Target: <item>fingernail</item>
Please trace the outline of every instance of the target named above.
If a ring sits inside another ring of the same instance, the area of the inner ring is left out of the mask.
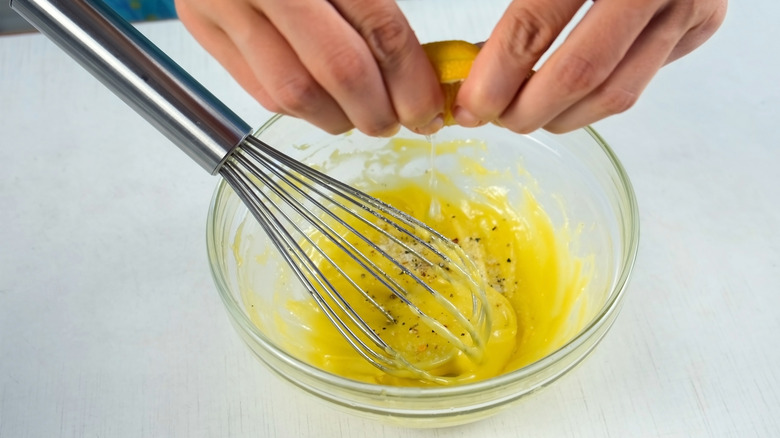
[[[431,121],[423,127],[415,128],[414,131],[420,134],[427,135],[432,134],[437,132],[444,126],[444,122],[443,115],[439,114]]]
[[[471,112],[460,106],[456,106],[453,110],[453,116],[458,123],[462,126],[469,127],[476,127],[485,123],[471,113]]]

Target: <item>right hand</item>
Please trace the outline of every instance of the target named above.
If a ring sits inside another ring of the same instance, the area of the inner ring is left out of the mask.
[[[331,133],[342,133],[354,127],[368,135],[389,136],[397,131],[399,124],[422,134],[436,132],[442,125],[441,113],[444,98],[433,70],[414,33],[394,0],[318,0],[314,1],[284,0],[176,0],[177,13],[183,23],[200,44],[218,60],[246,91],[268,110],[303,118]]]

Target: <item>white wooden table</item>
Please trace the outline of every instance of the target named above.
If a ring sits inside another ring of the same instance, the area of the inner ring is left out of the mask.
[[[0,438],[73,436],[144,437],[183,436],[325,437],[704,436],[780,436],[780,70],[779,5],[771,0],[734,1],[722,31],[697,52],[663,70],[633,110],[595,125],[620,156],[633,180],[640,204],[642,228],[640,253],[624,309],[615,326],[589,360],[562,380],[510,410],[488,420],[458,428],[422,431],[388,427],[340,413],[279,381],[252,357],[232,331],[209,275],[205,250],[205,216],[215,181],[40,35],[0,36]],[[251,123],[259,125],[270,115],[247,97],[176,21],[143,25],[141,30]],[[453,38],[483,40],[502,10],[501,3],[432,0],[402,3],[422,40]],[[433,12],[456,3],[455,12]]]

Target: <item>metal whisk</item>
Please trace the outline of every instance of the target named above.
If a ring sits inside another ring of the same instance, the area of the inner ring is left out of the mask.
[[[99,0],[11,0],[12,7],[111,89],[210,173],[221,175],[234,189],[335,328],[363,358],[388,373],[430,380],[447,380],[432,370],[460,352],[478,360],[490,330],[484,283],[471,262],[456,244],[405,213],[290,158],[251,135],[251,128],[138,32]]]

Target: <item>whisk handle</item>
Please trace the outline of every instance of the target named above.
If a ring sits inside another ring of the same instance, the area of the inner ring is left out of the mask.
[[[251,132],[251,127],[235,114],[132,26],[99,0],[11,0],[11,7],[79,63],[211,174],[216,174],[229,153]]]

